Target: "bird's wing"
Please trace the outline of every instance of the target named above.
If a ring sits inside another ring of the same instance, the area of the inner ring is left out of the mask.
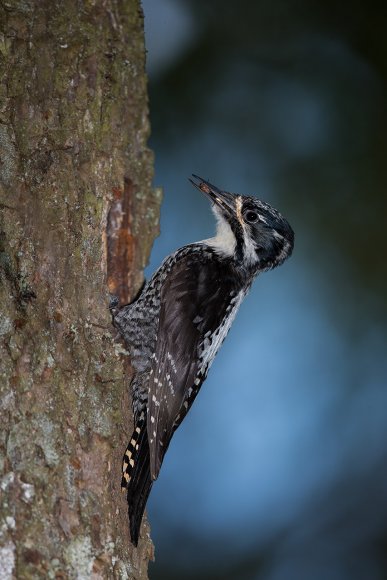
[[[157,478],[163,459],[173,433],[190,407],[206,375],[211,358],[207,363],[205,353],[216,352],[226,333],[213,334],[221,325],[235,300],[235,282],[227,269],[212,257],[204,261],[194,254],[183,257],[173,266],[164,283],[161,292],[161,303],[157,341],[149,379],[147,426],[150,451],[150,465],[152,480]]]

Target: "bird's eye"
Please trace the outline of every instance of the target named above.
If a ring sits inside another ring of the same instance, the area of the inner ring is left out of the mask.
[[[250,210],[246,212],[244,216],[246,222],[247,221],[249,223],[254,223],[258,221],[259,220],[259,216],[257,212]]]

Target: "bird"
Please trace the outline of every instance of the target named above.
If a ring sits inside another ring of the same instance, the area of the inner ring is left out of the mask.
[[[280,265],[292,254],[294,243],[294,232],[286,219],[270,205],[253,196],[241,195],[224,191],[194,173],[189,181],[210,200],[217,224],[216,236],[186,245],[167,257],[131,304],[112,308],[113,323],[127,348],[133,372],[131,386],[134,428],[123,458],[122,475],[122,489],[127,495],[130,537],[133,546],[138,546],[141,524],[147,500],[153,484],[158,477],[163,460],[173,435],[189,411],[228,332],[240,305],[257,275]]]

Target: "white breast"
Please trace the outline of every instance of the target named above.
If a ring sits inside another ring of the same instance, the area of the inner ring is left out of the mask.
[[[209,331],[206,334],[200,348],[200,356],[201,362],[199,370],[203,373],[206,373],[210,367],[219,349],[227,335],[234,320],[237,312],[243,299],[245,296],[245,291],[240,291],[235,297],[231,299],[229,306],[227,308],[227,314],[220,325],[212,335]]]

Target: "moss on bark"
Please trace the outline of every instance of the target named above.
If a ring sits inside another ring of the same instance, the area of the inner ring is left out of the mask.
[[[108,310],[107,255],[106,225],[107,217],[114,200],[130,196],[130,219],[126,221],[126,265],[119,264],[122,296],[135,294],[141,284],[143,269],[158,228],[160,194],[151,189],[152,157],[145,143],[149,133],[142,15],[138,0],[75,1],[11,1],[1,3],[0,64],[0,298],[1,304],[0,335],[1,407],[0,462],[1,505],[0,510],[0,577],[5,578],[146,578],[152,546],[147,525],[143,525],[142,538],[137,551],[129,544],[126,503],[119,490],[121,457],[131,429],[131,414],[120,346],[113,341]],[[108,283],[114,291],[114,266]]]

